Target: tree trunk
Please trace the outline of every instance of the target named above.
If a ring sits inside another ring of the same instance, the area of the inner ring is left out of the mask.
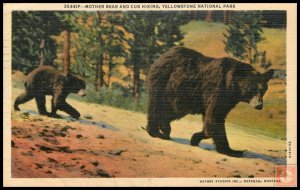
[[[224,24],[230,24],[231,22],[231,11],[223,11],[223,20]]]
[[[150,68],[153,63],[153,56],[155,49],[154,51],[155,40],[154,38],[155,34],[154,35],[155,31],[155,24],[153,23],[149,26],[148,33],[148,38],[150,42],[151,45],[150,46],[148,50],[148,57],[147,55],[148,60],[146,60],[147,66],[147,70],[146,72],[147,74]]]
[[[139,63],[135,61],[134,64],[133,72],[134,70],[133,79],[133,95],[135,99],[135,101],[138,101],[140,97],[140,90],[141,86],[140,75],[140,68]]]
[[[103,50],[99,52],[99,61],[97,65],[96,66],[96,73],[95,86],[95,90],[98,91],[99,91],[101,87],[105,84],[104,79],[105,71],[104,73],[103,66]],[[103,40],[100,32],[99,34],[99,39],[100,47],[103,47],[104,45]],[[100,25],[102,20],[102,16],[100,12],[98,10],[97,12],[99,24]]]
[[[109,65],[108,69],[109,67],[108,73],[108,77],[107,84],[108,88],[110,85],[110,81],[112,74],[112,66],[113,62],[112,64],[112,58],[110,54],[109,56]]]
[[[230,24],[232,21],[232,11],[227,11],[227,24]]]
[[[104,76],[105,72],[103,70],[103,59],[102,54],[99,59],[99,61],[96,67],[96,74],[95,89],[97,91],[101,90],[100,89],[104,84]]]
[[[210,22],[212,21],[212,11],[207,11],[206,18],[205,16],[205,21]]]
[[[40,53],[39,58],[39,64],[40,66],[44,65],[45,57],[45,39],[42,39],[39,47],[40,51],[39,49],[39,55]]]
[[[198,12],[199,13],[198,11],[189,11],[189,13],[188,13],[191,18],[191,19],[196,20],[200,19],[199,18]]]
[[[63,69],[64,73],[68,74],[70,67],[70,32],[66,30],[64,32],[64,62]]]
[[[252,59],[252,49],[250,46],[248,49],[248,55],[249,63],[252,65],[253,64]]]
[[[142,58],[140,49],[137,48],[139,47],[136,43],[133,47],[131,58],[131,60],[130,60],[133,65],[133,96],[136,102],[137,101],[138,101],[140,97],[140,90],[141,86],[140,75],[140,65]]]
[[[228,11],[225,11],[224,9],[223,14],[223,20],[224,24],[227,24],[228,18]]]

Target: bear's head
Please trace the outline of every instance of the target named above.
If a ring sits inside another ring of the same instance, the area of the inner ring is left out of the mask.
[[[68,87],[67,87],[69,92],[72,93],[76,93],[80,96],[84,96],[86,95],[85,88],[86,90],[86,85],[85,81],[81,78],[77,76],[70,73],[68,73],[67,76],[68,83]]]
[[[268,88],[268,84],[267,84],[270,79],[273,78],[274,72],[273,68],[270,70],[264,73],[260,73],[256,71],[253,71],[249,72],[247,76],[243,77],[239,80],[238,84],[240,91],[241,99],[240,101],[248,103],[253,107],[256,109],[261,110],[263,107],[263,97]]]

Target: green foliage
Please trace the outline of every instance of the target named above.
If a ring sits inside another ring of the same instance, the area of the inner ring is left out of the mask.
[[[61,20],[68,22],[74,35],[71,41],[71,49],[75,52],[71,61],[71,70],[75,73],[79,74],[90,80],[95,80],[95,86],[99,85],[99,77],[104,78],[108,87],[114,82],[111,78],[118,78],[123,80],[124,75],[119,73],[119,66],[124,65],[128,70],[127,83],[132,81],[133,85],[127,85],[130,94],[138,93],[142,90],[143,82],[140,78],[140,73],[146,74],[149,67],[159,55],[174,45],[182,45],[181,40],[183,39],[183,35],[180,30],[180,25],[189,22],[188,17],[183,12],[159,12],[155,11],[151,12],[128,12],[124,13],[120,12],[77,12],[79,11],[66,14],[62,14]],[[98,73],[99,69],[104,71]],[[133,75],[129,74],[133,71]]]
[[[53,62],[53,60],[56,56],[55,45],[52,39],[51,40],[51,35],[55,35],[59,34],[60,30],[60,23],[59,19],[55,16],[55,12],[41,11],[30,11],[26,12],[22,11],[13,11],[12,14],[12,66],[13,70],[19,70],[27,73],[39,65],[39,58],[40,44],[43,39],[45,40],[45,47],[44,51],[45,55],[45,64],[51,65]]]
[[[141,87],[143,85],[143,81],[140,78],[140,73],[142,72],[146,74],[151,65],[159,56],[159,55],[175,45],[184,45],[181,41],[183,39],[183,35],[180,29],[180,25],[187,23],[189,20],[187,16],[182,12],[173,12],[145,11],[141,12],[136,11],[132,12],[126,12],[125,15],[127,21],[125,27],[127,31],[133,34],[135,40],[128,42],[131,47],[130,52],[126,66],[133,70],[133,84],[132,86],[133,96],[138,99],[140,95]]]
[[[122,62],[120,58],[126,59],[127,54],[126,39],[124,32],[119,28],[125,25],[124,20],[121,13],[116,12],[70,12],[66,18],[71,26],[72,30],[77,37],[71,41],[71,46],[75,52],[73,62],[71,62],[71,70],[74,72],[92,80],[95,80],[98,69],[104,69],[98,67],[107,67],[108,71],[105,73],[108,78],[107,84],[109,85],[111,77],[118,75],[117,68]]]
[[[30,12],[17,11],[12,13],[13,19],[13,27],[12,38],[13,68],[27,72],[39,64],[39,47],[41,39],[46,38],[46,63],[52,63],[53,57],[62,55],[63,45],[62,31],[66,29],[71,31],[71,71],[82,76],[89,82],[95,80],[97,66],[101,62],[105,68],[105,79],[112,77],[109,87],[103,86],[96,92],[93,83],[87,83],[87,96],[83,98],[74,94],[69,95],[76,99],[142,112],[146,113],[146,90],[144,82],[148,69],[154,61],[162,53],[174,45],[183,45],[183,37],[186,46],[210,56],[226,56],[222,44],[223,37],[222,33],[225,29],[225,24],[209,22],[191,22],[180,30],[181,26],[189,22],[191,18],[183,11],[166,11],[162,12],[158,11],[108,12],[101,11],[104,20],[100,20],[96,12],[82,12],[78,11],[56,12],[42,12],[38,11]],[[265,49],[269,52],[258,52],[256,45],[263,40],[259,16],[259,12],[247,12],[236,12],[236,18],[234,22],[228,26],[227,32],[224,36],[231,40],[227,48],[227,52],[241,56],[240,59],[248,59],[247,48],[250,44],[255,44],[255,49],[252,49],[252,61],[259,63],[255,65],[268,69],[272,63],[267,56],[271,57],[275,66],[285,67],[285,30],[264,29],[264,34],[268,39],[259,44],[259,50]],[[250,110],[245,105],[245,111],[240,108],[235,109],[232,117],[235,121],[239,118],[251,127],[250,122],[262,118],[262,121],[269,116],[262,117],[258,113],[244,112]],[[277,118],[277,112],[285,110],[285,103],[279,102],[271,102],[274,118]],[[139,82],[139,99],[132,97],[135,82]],[[285,118],[278,118],[283,122],[276,125],[280,127],[285,126]],[[134,81],[133,72],[139,76],[139,81]],[[24,89],[23,83],[19,83],[14,86]],[[247,121],[244,115],[251,115]],[[257,115],[258,118],[253,119],[252,115]],[[278,131],[276,126],[273,133]],[[61,62],[57,61],[59,68]],[[54,45],[52,38],[56,40]]]
[[[71,69],[73,72],[89,78],[95,78],[95,71],[100,58],[103,53],[103,44],[100,43],[101,31],[100,24],[98,20],[95,12],[73,12],[69,14],[68,20],[73,29],[78,35],[78,40],[72,40],[71,47],[74,47],[76,50],[75,59],[75,63],[71,63]],[[89,19],[94,18],[92,23]],[[86,24],[89,23],[89,25]]]
[[[180,29],[180,25],[188,23],[189,19],[186,13],[175,11],[177,12],[170,11],[166,12],[154,11],[145,11],[141,12],[136,11],[132,12],[126,12],[125,15],[127,19],[127,23],[124,27],[130,32],[134,35],[134,41],[130,44],[132,48],[131,51],[132,52],[129,64],[134,65],[136,61],[140,66],[141,64],[141,68],[147,71],[149,67],[159,55],[175,45],[184,45],[181,41],[184,37]],[[135,57],[138,56],[138,59]]]
[[[87,94],[84,98],[78,96],[74,94],[70,94],[70,97],[83,101],[94,103],[97,103],[114,107],[121,108],[134,111],[146,113],[147,109],[147,100],[146,93],[144,92],[142,93],[140,98],[139,101],[135,101],[133,97],[132,97],[127,89],[115,83],[114,82],[110,88],[109,88],[105,86],[101,87],[99,91],[95,91],[93,84],[89,83],[88,85],[87,83]]]
[[[227,34],[223,34],[226,39],[225,44],[225,51],[232,54],[235,57],[239,59],[248,61],[250,64],[254,64],[258,62],[258,58],[259,54],[257,46],[258,43],[263,40],[262,35],[263,31],[261,27],[261,12],[257,11],[244,11],[234,15],[232,23],[228,25]]]

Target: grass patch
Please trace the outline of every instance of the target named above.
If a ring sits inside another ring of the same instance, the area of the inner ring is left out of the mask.
[[[285,101],[279,100],[266,100],[264,103],[264,110],[257,110],[253,108],[248,104],[244,103],[239,103],[229,114],[227,118],[227,122],[236,124],[246,130],[251,131],[257,132],[257,134],[260,134],[275,138],[282,139],[286,139],[286,110]]]
[[[141,97],[140,97],[139,101],[136,101],[126,89],[122,87],[118,86],[112,86],[111,88],[103,87],[98,91],[94,91],[94,85],[92,84],[88,84],[87,87],[87,95],[84,97],[80,97],[75,94],[70,94],[70,96],[68,97],[75,99],[79,101],[91,102],[92,103],[97,103],[123,109],[146,113],[147,109],[147,102],[146,93],[141,93]]]
[[[211,23],[200,21],[192,21],[187,24],[181,27],[181,31],[185,34],[185,36],[183,40],[184,44],[184,46],[189,48],[194,49],[202,53],[207,56],[218,57],[222,57],[227,56],[226,52],[224,51],[224,47],[225,47],[223,42],[224,38],[223,34],[226,30],[226,25],[218,23]]]
[[[224,48],[225,46],[223,42],[225,39],[223,35],[226,31],[227,26],[222,23],[216,23],[200,21],[192,21],[187,24],[181,27],[181,31],[186,35],[183,40],[185,48],[186,47],[197,50],[205,55],[214,57],[218,57],[231,56],[225,52]],[[265,39],[258,44],[258,49],[261,51],[267,50],[267,58],[272,61],[272,68],[282,69],[286,69],[286,30],[282,29],[263,28],[263,36]],[[256,69],[260,69],[259,67]]]

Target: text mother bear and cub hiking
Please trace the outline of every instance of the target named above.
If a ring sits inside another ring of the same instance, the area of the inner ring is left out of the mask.
[[[80,113],[74,108],[65,101],[69,93],[76,93],[81,96],[86,96],[85,91],[86,85],[83,79],[70,73],[66,74],[63,73],[50,66],[41,66],[29,73],[26,79],[24,85],[26,91],[16,98],[14,105],[14,110],[20,110],[18,106],[34,98],[35,98],[38,108],[39,114],[44,115],[48,115],[54,117],[58,117],[55,111],[60,110],[66,112],[74,118],[80,118]],[[46,102],[45,95],[52,95],[52,110],[50,114],[47,112],[45,104]]]
[[[182,47],[174,47],[162,55],[151,67],[148,74],[148,120],[147,131],[152,136],[164,139],[168,139],[171,131],[170,122],[180,118],[188,114],[203,114],[203,130],[193,135],[191,139],[190,144],[197,147],[202,139],[212,138],[216,146],[217,151],[226,155],[238,157],[243,156],[243,151],[236,151],[231,149],[228,142],[224,125],[226,116],[236,105],[239,101],[249,103],[255,108],[259,110],[263,109],[263,102],[262,98],[268,87],[267,82],[274,76],[274,70],[270,70],[263,74],[259,73],[250,65],[231,58],[215,58],[207,57],[193,50]]]

